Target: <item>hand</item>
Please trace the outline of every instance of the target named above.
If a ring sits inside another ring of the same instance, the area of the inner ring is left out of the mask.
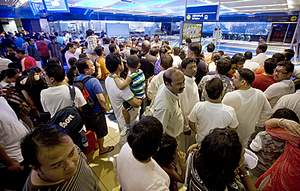
[[[8,165],[7,169],[10,171],[19,172],[23,170],[24,169],[20,164],[20,163],[14,160],[12,160]]]
[[[194,144],[192,145],[188,148],[187,153],[188,154],[195,151],[199,150],[199,145],[198,144]]]
[[[177,156],[178,162],[181,168],[185,167],[186,163],[186,153],[185,153],[181,151],[177,151]]]

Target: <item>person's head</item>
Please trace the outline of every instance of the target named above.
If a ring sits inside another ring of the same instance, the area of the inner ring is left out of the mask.
[[[86,53],[82,53],[79,55],[79,59],[86,58],[88,58],[88,55]]]
[[[179,47],[175,47],[174,46],[173,51],[174,56],[179,56],[181,49]]]
[[[238,53],[234,55],[231,60],[232,64],[235,64],[237,68],[238,69],[244,68],[243,67],[243,66],[245,62],[246,59],[245,58],[243,54],[239,53]]]
[[[166,134],[165,133],[162,137],[161,144],[158,151],[153,157],[157,163],[163,167],[166,167],[175,161],[176,157],[177,147],[178,145],[176,139]]]
[[[77,68],[80,74],[89,75],[91,75],[95,73],[95,68],[94,64],[90,59],[86,58],[82,58],[77,61]]]
[[[16,57],[19,59],[23,59],[26,55],[25,50],[19,49],[17,49],[16,52]]]
[[[139,49],[134,47],[130,49],[130,55],[137,55],[139,53]]]
[[[217,52],[213,52],[212,55],[211,61],[215,62],[221,58],[221,55]]]
[[[273,59],[275,63],[276,64],[282,61],[285,61],[285,55],[281,53],[274,53],[272,56]]]
[[[149,54],[153,56],[158,57],[159,49],[156,47],[154,47],[150,49]]]
[[[58,32],[54,32],[54,34],[56,37],[59,36]]]
[[[10,55],[14,55],[15,53],[15,48],[16,50],[15,46],[9,46],[5,49],[7,50],[7,54]]]
[[[76,51],[76,47],[74,43],[69,42],[68,44],[67,42],[66,49],[66,50],[72,53],[73,55]]]
[[[216,128],[211,131],[202,141],[200,150],[195,154],[194,162],[196,171],[200,177],[203,181],[208,190],[225,190],[226,186],[230,184],[234,181],[235,175],[235,171],[238,167],[241,159],[242,153],[242,145],[237,134],[236,130],[229,128]]]
[[[170,42],[169,44],[169,41],[162,41],[162,46],[169,46]]]
[[[19,76],[19,73],[17,69],[12,68],[8,68],[8,69],[1,71],[1,77],[2,79],[0,80],[4,80],[7,83],[15,83],[17,80]]]
[[[115,72],[121,73],[124,69],[123,63],[122,62],[120,56],[114,54],[110,54],[106,56],[106,62],[105,60],[106,66],[107,68],[110,73],[117,73]]]
[[[49,65],[60,65],[60,62],[58,58],[54,57],[52,58],[50,58],[47,63],[47,67]]]
[[[253,56],[252,52],[250,51],[246,51],[244,54],[244,58],[247,60],[251,60]]]
[[[160,146],[163,133],[163,127],[160,121],[154,117],[150,116],[148,116],[143,118],[133,125],[133,126],[129,131],[129,133],[127,139],[129,146],[131,147],[133,156],[139,161],[144,162],[149,160],[158,150]]]
[[[104,52],[104,51],[103,47],[99,46],[97,46],[94,51],[95,51],[96,55],[99,56],[103,56]]]
[[[92,29],[88,29],[86,32],[86,37],[88,37],[94,34],[94,31]]]
[[[148,53],[151,47],[151,43],[147,40],[144,40],[142,44],[142,52],[144,53]]]
[[[274,80],[278,82],[284,80],[286,80],[290,79],[294,70],[294,64],[293,64],[289,61],[282,61],[278,63],[277,64],[277,65],[274,71],[273,76]]]
[[[220,59],[216,61],[216,69],[218,73],[218,74],[223,75],[227,75],[231,69],[232,65],[231,64],[231,60],[227,58],[223,57],[220,58]],[[235,69],[233,73],[234,75],[235,71]]]
[[[49,84],[52,85],[56,83],[64,82],[62,81],[65,79],[65,75],[64,70],[61,65],[55,64],[48,64],[45,68],[45,73],[46,71],[47,78],[46,78]]]
[[[53,43],[57,42],[56,41],[56,36],[50,36],[50,41]]]
[[[274,60],[275,59],[269,58],[265,60],[264,65],[264,70],[266,74],[273,75],[274,70],[276,67],[277,66]]]
[[[162,70],[166,70],[171,67],[172,67],[173,61],[172,55],[171,57],[169,54],[161,54],[160,59],[160,66]]]
[[[200,43],[193,42],[189,44],[188,49],[188,57],[196,58],[201,56],[202,47]]]
[[[160,35],[156,34],[154,36],[154,41],[157,42],[160,40],[159,36]]]
[[[182,93],[185,87],[185,80],[184,75],[179,69],[173,68],[169,68],[169,69],[165,71],[163,75],[163,79],[164,83],[166,86],[172,93],[178,95],[176,94]]]
[[[291,61],[295,54],[295,51],[292,49],[285,49],[284,52],[285,57],[287,61]]]
[[[181,68],[184,74],[185,75],[190,77],[194,77],[196,75],[197,71],[197,64],[195,59],[190,58],[186,58],[182,60],[181,64]]]
[[[248,89],[252,84],[255,78],[254,72],[249,69],[245,68],[242,68],[237,70],[233,77],[233,83],[236,89]]]
[[[26,84],[29,80],[29,82],[38,81],[41,79],[42,70],[38,67],[34,67],[36,68],[31,68],[28,75],[28,80],[27,78]]]
[[[186,44],[188,45],[193,42],[192,41],[190,38],[186,38],[185,41]]]
[[[138,56],[136,55],[132,55],[128,56],[126,60],[127,60],[127,66],[130,68],[134,69],[138,69],[140,64],[140,60]]]
[[[217,52],[220,53],[221,56],[224,56],[224,51],[220,50]]]
[[[295,121],[295,122],[299,123],[299,119],[296,113],[293,111],[287,108],[280,108],[282,109],[278,109],[272,114],[271,118],[276,118],[280,119],[282,118]]]
[[[266,52],[268,47],[267,44],[263,43],[264,44],[259,44],[256,50],[256,54],[265,53]]]
[[[221,79],[217,78],[214,78],[208,81],[207,82],[205,86],[205,89],[207,93],[209,99],[213,100],[217,100],[221,101],[221,99],[223,91],[223,83]]]
[[[118,52],[118,48],[116,44],[114,43],[113,43],[109,45],[109,49],[110,53],[117,53]]]
[[[77,60],[75,57],[70,57],[72,58],[69,58],[68,62],[71,67],[76,66]]]
[[[211,44],[208,44],[206,48],[207,48],[207,52],[213,52],[215,49],[215,45],[213,43],[209,43]]]
[[[182,49],[179,54],[179,56],[181,59],[182,60],[186,58],[186,54],[184,50]]]
[[[24,160],[25,163],[31,165],[33,169],[37,172],[39,177],[46,182],[53,183],[70,179],[75,173],[77,168],[79,159],[79,155],[76,147],[72,140],[64,131],[65,130],[55,126],[49,127],[37,128],[23,139],[21,143],[21,149]]]

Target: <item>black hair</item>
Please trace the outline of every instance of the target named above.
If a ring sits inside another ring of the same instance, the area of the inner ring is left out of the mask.
[[[288,73],[292,73],[294,70],[294,64],[290,61],[282,61],[278,63],[277,62],[277,66],[281,66],[285,67],[285,68]]]
[[[274,53],[272,56],[273,59],[276,64],[280,62],[285,60],[285,55],[281,53]]]
[[[222,57],[224,55],[224,51],[220,50],[219,49],[218,54],[219,52]]]
[[[163,127],[160,121],[154,117],[150,116],[148,116],[143,118],[139,121],[133,125],[133,126],[129,131],[129,133],[127,139],[128,143],[132,150],[133,155],[137,160],[142,161],[148,160],[151,157],[156,153],[161,143],[161,141],[163,133]]]
[[[139,50],[136,48],[134,47],[130,49],[130,55],[135,55],[139,53]]]
[[[109,45],[109,49],[110,53],[114,53],[116,51],[117,47],[118,46],[114,43],[113,43]]]
[[[259,44],[258,46],[258,50],[259,48],[262,52],[262,53],[266,52],[268,47],[267,44],[263,43],[265,44]]]
[[[179,56],[182,60],[186,58],[186,54],[184,50],[181,50],[179,54]]]
[[[88,58],[87,54],[86,53],[82,53],[79,55],[79,59],[84,58]]]
[[[242,53],[238,53],[234,55],[233,56],[231,60],[232,64],[237,64],[238,65],[242,63],[243,64],[244,64],[246,59],[245,58],[243,54]]]
[[[216,69],[218,73],[218,74],[225,75],[230,71],[231,67],[231,60],[227,58],[223,57],[220,58],[220,59],[216,61]]]
[[[191,51],[198,57],[202,56],[201,55],[202,48],[201,44],[196,42],[191,42],[193,43],[190,43],[188,47],[190,51]]]
[[[22,53],[20,54],[25,54],[25,50],[21,49],[17,49],[16,52],[17,54]]]
[[[67,43],[67,44],[65,48],[66,51],[70,49],[70,48],[75,46],[75,44],[71,42]]]
[[[295,53],[296,52],[292,49],[285,49],[284,52],[285,57],[287,61],[289,61],[294,57]]]
[[[55,37],[56,36],[59,36],[58,32],[54,32]]]
[[[166,134],[165,133],[162,137],[161,144],[158,151],[153,157],[157,163],[161,166],[165,167],[169,165],[173,162],[175,161],[176,152],[178,144],[175,138],[170,136]]]
[[[86,37],[88,37],[94,34],[94,31],[92,29],[88,29],[86,32]]]
[[[213,100],[217,100],[221,95],[223,91],[223,83],[221,79],[217,78],[214,78],[206,82],[205,89],[209,98]]]
[[[282,118],[295,121],[295,122],[299,123],[299,118],[298,118],[296,113],[293,111],[287,108],[280,108],[282,109],[277,109],[273,114],[271,117],[272,118],[280,118],[278,119]]]
[[[68,62],[71,67],[74,66],[76,66],[77,60],[75,57],[70,57],[72,58],[69,58]]]
[[[84,70],[89,68],[88,63],[87,65],[87,61],[89,61],[89,59],[87,58],[80,58],[77,62],[77,67],[78,71],[80,74],[84,74]]]
[[[226,186],[231,184],[234,180],[235,176],[235,171],[239,164],[241,158],[242,150],[242,145],[240,142],[239,137],[237,133],[234,129],[228,128],[216,128],[211,131],[202,141],[200,150],[195,153],[195,159],[194,161],[195,167],[200,177],[203,181],[208,190],[225,190]]]
[[[18,74],[18,70],[14,68],[8,68],[8,69],[1,71],[0,77],[0,81],[1,81],[5,78],[13,78]]]
[[[171,67],[172,67],[173,62],[173,58],[168,54],[161,54],[160,59],[160,66],[164,69],[166,70],[167,69]]]
[[[97,56],[102,56],[103,54],[104,48],[100,46],[97,46],[94,50]]]
[[[214,62],[215,62],[221,58],[221,57],[220,53],[216,52],[214,52],[213,51],[211,60]]]
[[[120,56],[114,54],[110,54],[106,56],[106,62],[105,60],[106,66],[107,68],[110,73],[112,73],[116,72],[117,68],[118,70],[119,65],[121,65],[122,64]]]
[[[46,127],[41,127],[35,128],[32,132],[25,136],[21,142],[21,149],[22,155],[24,159],[24,163],[32,166],[38,168],[40,167],[40,162],[38,161],[38,157],[39,147],[44,147],[51,148],[63,142],[62,138],[66,136],[67,136],[65,130],[58,126],[48,126]]]
[[[64,70],[62,66],[57,64],[49,64],[45,67],[45,71],[48,77],[50,78],[52,77],[57,82],[61,82],[65,79],[65,75]]]
[[[181,68],[186,69],[187,65],[194,63],[196,63],[196,60],[192,58],[186,58],[182,60],[181,64]]]
[[[177,56],[180,54],[181,49],[178,47],[174,47],[173,49],[173,53],[176,57]]]
[[[215,45],[212,43],[211,43],[206,46],[208,47],[206,47],[208,52],[213,52],[215,49]]]
[[[192,43],[192,42],[190,38],[186,38],[185,41],[187,43]]]
[[[58,58],[54,57],[52,58],[50,58],[47,63],[47,67],[49,65],[60,65],[60,62]]]
[[[138,56],[136,55],[132,55],[128,56],[126,60],[127,60],[127,63],[128,67],[132,68],[137,69],[140,62],[140,60]]]
[[[253,55],[251,51],[246,51],[244,54],[245,59],[248,60],[252,59]]]
[[[274,70],[276,67],[277,66],[273,58],[270,58],[266,59],[264,63],[264,67],[265,73],[270,74],[272,75],[274,72]]]
[[[240,79],[242,79],[246,81],[248,83],[246,84],[252,85],[253,81],[255,80],[255,76],[254,72],[249,69],[245,68],[240,68],[242,69],[238,69],[238,72],[240,76]]]

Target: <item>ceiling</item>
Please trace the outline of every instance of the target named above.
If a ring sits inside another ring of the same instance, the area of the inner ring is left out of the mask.
[[[218,4],[219,0],[67,0],[69,7],[74,7],[89,8],[97,11],[117,13],[125,13],[137,15],[169,16],[183,16],[185,13],[185,5],[190,6],[205,5]],[[273,12],[279,12],[300,11],[300,0],[220,0],[220,10],[220,14],[243,13],[250,13]],[[9,6],[16,6],[18,7],[26,4],[29,0],[0,0],[0,5]],[[42,2],[42,0],[31,0],[37,2]]]

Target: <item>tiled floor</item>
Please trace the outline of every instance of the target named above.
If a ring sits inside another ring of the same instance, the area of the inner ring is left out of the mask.
[[[120,140],[120,137],[117,123],[113,121],[112,121],[107,118],[108,131],[108,135],[105,137],[104,142],[104,146],[111,146],[111,145],[115,146],[115,147],[114,151],[100,157],[97,151],[96,151],[94,155],[94,159],[90,164],[91,167],[99,178],[99,184],[101,188],[102,191],[110,191],[115,190],[113,191],[119,190],[119,186],[117,180],[115,171],[114,166],[114,161],[116,157],[120,150],[121,146],[118,144]]]

